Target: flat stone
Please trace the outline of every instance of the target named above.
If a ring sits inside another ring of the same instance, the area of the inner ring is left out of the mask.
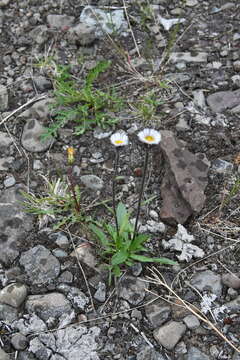
[[[42,359],[63,360],[61,359],[70,360],[77,360],[81,359],[88,360],[100,360],[97,351],[100,345],[100,329],[97,327],[92,327],[88,328],[84,326],[78,325],[72,326],[67,328],[55,331],[54,334],[50,333],[42,334],[30,341],[29,351],[35,355],[38,359]]]
[[[187,315],[183,320],[183,321],[186,325],[188,329],[193,330],[199,327],[200,326],[200,322],[198,318],[194,315]]]
[[[7,87],[3,86],[5,85],[0,85],[0,111],[7,111],[8,109],[8,92]]]
[[[153,302],[145,306],[145,312],[146,316],[150,322],[153,327],[156,328],[160,326],[167,321],[171,312],[171,308],[167,303],[160,299],[158,299]]]
[[[47,330],[47,327],[43,320],[38,317],[38,316],[34,314],[30,315],[31,314],[27,314],[23,316],[25,317],[13,322],[12,325],[13,328],[17,329],[20,333],[24,335],[28,335],[34,333],[42,332]]]
[[[52,144],[54,140],[55,139],[51,136],[50,136],[46,139],[43,140],[42,137],[43,133],[46,131],[39,121],[35,119],[32,119],[28,120],[24,127],[21,139],[22,145],[27,151],[32,152],[39,152],[46,151]]]
[[[184,62],[182,61],[189,63],[207,63],[208,53],[204,52],[199,52],[195,55],[193,55],[189,52],[172,52],[169,59],[173,63]]]
[[[233,168],[233,164],[224,160],[220,159],[217,159],[213,161],[212,166],[212,170],[217,173],[219,174],[230,173],[232,172]]]
[[[19,115],[20,117],[26,119],[30,119],[30,120],[35,118],[36,119],[42,121],[48,118],[51,113],[50,107],[55,103],[55,100],[52,98],[45,98],[41,100],[40,100],[35,103],[28,109],[23,112]]]
[[[237,298],[231,301],[224,304],[229,310],[232,313],[239,313],[240,311],[240,294]]]
[[[11,341],[11,343],[16,350],[24,350],[28,345],[28,340],[26,336],[20,333],[16,333],[12,336]]]
[[[33,295],[29,296],[26,302],[26,307],[27,311],[31,314],[35,314],[44,321],[46,321],[50,318],[58,319],[60,317],[64,314],[69,314],[73,311],[70,303],[66,297],[60,293],[54,292],[49,294],[41,295]]]
[[[106,298],[106,287],[105,283],[101,282],[99,282],[97,290],[94,295],[94,299],[100,302],[105,302]]]
[[[111,34],[114,32],[120,33],[125,30],[126,30],[128,26],[124,16],[124,10],[120,9],[119,10],[107,11],[99,9],[93,6],[85,6],[81,13],[80,18],[80,22],[87,25],[95,27],[95,36],[99,38],[107,34]]]
[[[18,318],[18,311],[17,309],[5,304],[1,304],[0,302],[0,320],[1,320],[7,323],[7,324],[11,324],[12,322]]]
[[[96,270],[97,263],[97,259],[92,246],[88,243],[84,243],[76,247],[75,251],[73,251],[70,255],[70,256],[75,257],[77,257],[79,260],[80,261],[87,265],[91,268]]]
[[[8,264],[13,262],[19,254],[19,249],[21,246],[21,242],[26,236],[28,232],[32,230],[33,224],[33,218],[29,215],[22,211],[22,209],[19,202],[24,200],[20,192],[21,191],[26,190],[24,186],[20,185],[15,185],[17,186],[11,188],[4,192],[0,199],[0,259],[4,264]]]
[[[93,175],[89,174],[91,175],[83,175],[80,177],[80,181],[86,186],[86,188],[96,191],[98,191],[102,189],[104,185],[104,181],[97,176]]]
[[[153,335],[155,339],[157,342],[168,350],[172,350],[173,349],[184,334],[185,333],[187,328],[186,327],[183,323],[174,321],[172,321],[167,324],[163,326],[158,329],[154,330]]]
[[[209,270],[205,270],[207,271],[200,272],[193,276],[191,280],[191,285],[201,292],[205,291],[209,291],[219,297],[222,293],[222,289],[221,276]]]
[[[133,305],[137,305],[142,302],[145,296],[145,289],[148,289],[149,285],[149,283],[143,281],[139,278],[136,278],[132,276],[124,276],[121,280],[119,286],[119,296],[124,299],[128,301],[129,303]]]
[[[8,150],[9,152],[9,146],[13,143],[13,139],[8,135],[9,134],[1,131],[0,132],[0,149],[1,151]],[[0,90],[1,92],[1,87]]]
[[[8,188],[14,186],[16,184],[16,180],[15,180],[14,176],[10,175],[11,176],[8,176],[5,178],[3,183],[6,188]]]
[[[0,348],[0,360],[10,360],[10,357],[5,351]],[[1,3],[0,1],[0,5],[1,7]]]
[[[240,280],[239,276],[236,275],[232,273],[227,273],[222,275],[222,283],[230,288],[236,289],[240,289]]]
[[[80,23],[70,28],[68,31],[67,38],[68,36],[69,41],[74,43],[79,44],[82,46],[88,46],[92,44],[96,38],[95,33],[95,26],[92,26],[84,23]]]
[[[207,97],[207,102],[212,111],[216,113],[220,113],[228,109],[231,109],[238,105],[239,105],[240,99],[240,89],[238,89],[234,91],[220,91],[212,94]]]
[[[88,298],[79,288],[70,286],[66,284],[60,284],[57,288],[57,289],[65,294],[67,298],[71,303],[75,309],[82,311],[84,310],[86,306],[89,302],[89,300]]]
[[[184,360],[210,360],[210,357],[205,354],[195,347],[191,346],[188,350],[187,354],[184,355]]]
[[[145,348],[141,350],[137,353],[137,360],[165,360],[165,358],[158,352],[154,349],[148,346],[145,346]]]
[[[159,143],[164,156],[165,164],[165,175],[161,187],[161,194],[163,198],[163,205],[161,209],[160,215],[163,220],[173,223],[183,224],[191,214],[200,212],[204,205],[206,198],[204,192],[208,182],[207,173],[208,173],[209,163],[204,154],[194,154],[187,150],[185,143],[176,139],[171,131],[165,131],[167,130],[161,132],[162,136],[162,141]]]
[[[33,81],[37,89],[41,91],[45,91],[51,89],[52,89],[53,85],[52,87],[52,82],[44,76],[34,76],[33,79]]]
[[[0,171],[5,171],[9,169],[10,169],[10,166],[11,168],[13,161],[14,163],[14,158],[12,157],[3,157],[5,158],[1,158],[0,161]]]
[[[47,284],[51,282],[59,276],[60,270],[60,264],[57,258],[52,255],[50,251],[41,245],[38,245],[23,253],[20,258],[20,263],[24,268],[27,273],[32,284]]]
[[[72,25],[75,19],[73,16],[70,16],[63,14],[64,15],[50,14],[48,15],[47,16],[47,21],[48,25],[52,28],[61,29],[63,29]]]
[[[3,288],[0,292],[0,303],[3,303],[13,307],[18,308],[24,301],[27,295],[27,287],[23,284],[17,283],[13,283]]]

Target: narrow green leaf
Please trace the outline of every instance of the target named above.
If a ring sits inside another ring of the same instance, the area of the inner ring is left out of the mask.
[[[108,247],[109,246],[109,242],[105,234],[97,227],[93,224],[90,224],[89,226],[92,231],[93,231],[100,241],[101,243],[104,247]]]
[[[123,264],[126,260],[128,257],[128,253],[126,251],[122,250],[119,251],[119,252],[114,255],[113,256],[111,260],[111,264],[114,266],[116,265]]]
[[[130,257],[135,260],[137,261],[144,262],[155,262],[163,264],[174,265],[175,265],[178,263],[176,262],[166,258],[154,258],[143,256],[144,255],[131,254]]]
[[[132,242],[130,248],[131,251],[134,251],[138,249],[142,243],[146,242],[149,238],[149,235],[144,234],[140,234],[135,237],[135,238]]]

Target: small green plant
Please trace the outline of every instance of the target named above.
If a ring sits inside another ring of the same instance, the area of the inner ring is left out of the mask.
[[[99,126],[103,128],[115,124],[118,120],[111,113],[120,110],[122,103],[122,99],[118,98],[113,88],[111,88],[106,92],[94,88],[94,83],[100,74],[108,69],[110,65],[110,61],[100,61],[94,68],[90,70],[86,77],[83,87],[79,89],[79,86],[77,82],[70,73],[70,70],[68,66],[58,66],[58,74],[55,80],[55,89],[54,93],[56,102],[52,106],[54,117],[54,123],[48,127],[43,135],[43,138],[57,135],[57,131],[67,123],[71,121],[75,122],[74,130],[77,135],[83,134],[87,130],[93,126]]]
[[[156,116],[157,112],[159,106],[165,102],[158,100],[158,96],[152,91],[143,96],[137,103],[136,106],[136,112],[137,116],[138,116],[146,122],[150,121]]]
[[[39,228],[46,226],[50,222],[56,222],[54,229],[56,229],[66,224],[71,224],[85,220],[86,218],[83,214],[80,204],[81,198],[80,186],[71,184],[71,180],[67,182],[59,178],[56,180],[50,181],[44,176],[42,176],[46,185],[44,195],[38,196],[32,193],[21,192],[25,199],[22,203],[23,208],[27,212],[38,216],[39,224]]]
[[[171,260],[166,258],[149,257],[142,254],[149,252],[149,249],[142,245],[150,239],[149,235],[143,234],[136,234],[134,237],[134,227],[130,222],[130,214],[127,210],[124,204],[120,202],[117,207],[116,212],[119,230],[117,231],[116,227],[104,222],[101,229],[94,224],[90,224],[90,228],[98,238],[103,249],[102,253],[104,260],[109,261],[109,269],[115,276],[119,277],[121,274],[121,267],[124,265],[131,266],[136,262],[155,262],[163,264],[168,264],[172,265],[176,263]]]
[[[115,223],[115,226],[108,223],[104,222],[101,227],[91,224],[90,228],[97,237],[98,238],[103,249],[102,253],[105,260],[107,260],[110,272],[110,280],[111,278],[111,273],[118,277],[121,275],[122,270],[122,266],[132,266],[136,261],[145,262],[152,262],[171,265],[173,265],[177,263],[167,258],[150,257],[143,255],[149,251],[149,249],[143,245],[150,239],[149,235],[138,233],[138,223],[140,212],[142,199],[144,188],[144,184],[147,171],[150,145],[159,143],[161,139],[160,133],[151,129],[146,129],[139,133],[139,138],[146,146],[143,175],[139,195],[136,218],[134,226],[130,223],[130,217],[131,213],[127,211],[125,206],[121,201],[116,207],[116,189],[115,185],[117,176],[117,171],[119,164],[119,152],[122,147],[128,144],[128,139],[127,135],[121,132],[116,133],[111,136],[111,141],[116,150],[115,164],[115,168],[113,176],[113,186],[112,190],[113,204],[113,211]]]

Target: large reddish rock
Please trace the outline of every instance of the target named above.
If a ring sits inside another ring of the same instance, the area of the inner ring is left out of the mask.
[[[167,222],[184,224],[191,214],[200,212],[204,205],[205,201],[205,196],[204,191],[208,182],[207,175],[210,163],[209,163],[204,154],[192,154],[186,147],[186,143],[175,138],[174,134],[170,131],[165,130],[161,132],[162,136],[162,140],[160,144],[164,157],[165,169],[165,173],[161,188],[161,194],[163,201],[163,203],[160,214],[161,218]]]

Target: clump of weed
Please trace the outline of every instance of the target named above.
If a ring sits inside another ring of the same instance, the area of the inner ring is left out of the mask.
[[[57,75],[54,81],[55,87],[54,95],[55,99],[55,103],[51,106],[54,114],[54,122],[48,127],[43,135],[43,138],[57,135],[58,130],[69,122],[74,122],[74,128],[75,134],[79,135],[82,134],[93,126],[98,126],[102,128],[115,124],[118,120],[113,114],[113,113],[121,109],[122,101],[115,93],[114,88],[104,91],[94,88],[94,83],[101,73],[107,70],[111,64],[110,61],[100,61],[94,68],[89,71],[85,79],[84,84],[80,89],[78,83],[73,77],[70,72],[70,66],[57,65]]]

